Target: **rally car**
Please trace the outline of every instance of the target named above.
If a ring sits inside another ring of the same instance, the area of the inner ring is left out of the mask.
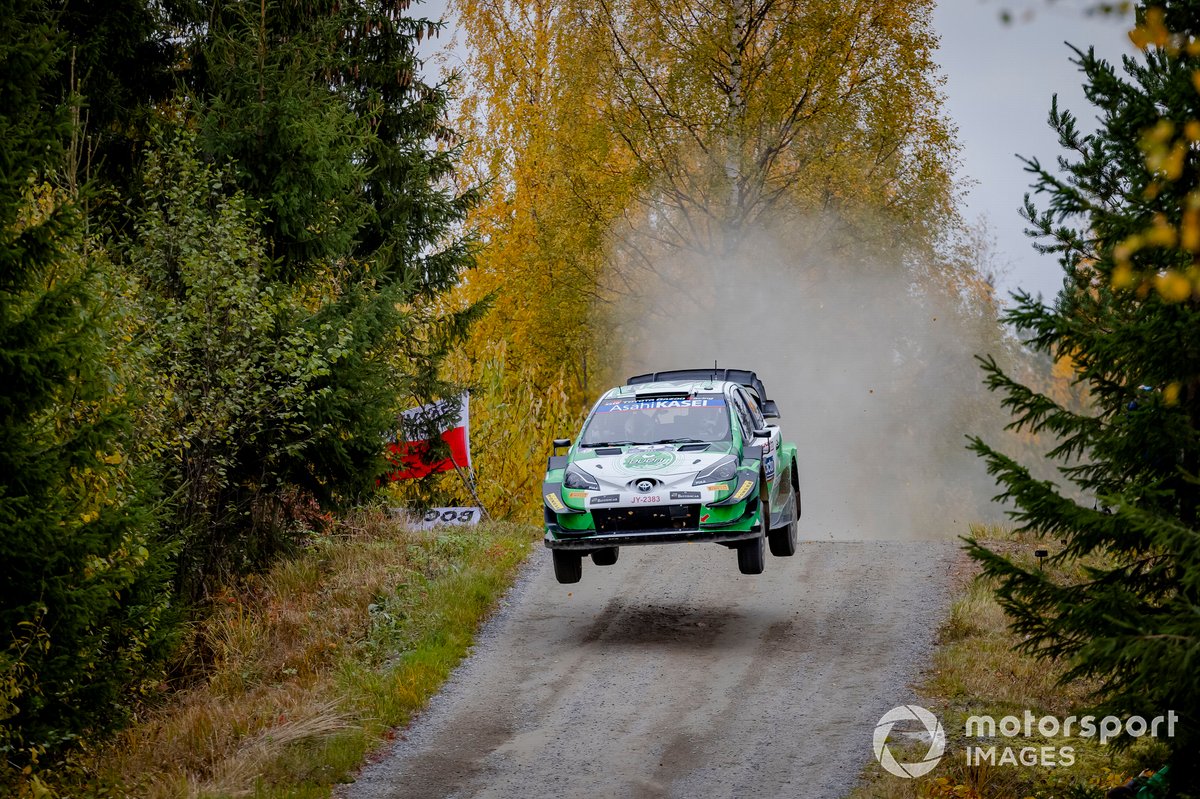
[[[762,574],[767,546],[776,557],[795,553],[801,504],[795,444],[782,441],[778,426],[765,420],[780,415],[755,372],[732,369],[688,369],[638,375],[603,395],[589,414],[576,441],[556,439],[542,490],[546,545],[552,551],[555,574],[560,584],[580,581],[583,556],[590,556],[595,565],[613,565],[622,546],[691,542],[714,542],[736,549],[739,568],[743,574]]]

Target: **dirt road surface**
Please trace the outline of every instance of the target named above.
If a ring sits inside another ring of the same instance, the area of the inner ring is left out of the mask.
[[[913,698],[910,685],[927,663],[933,634],[944,613],[948,575],[956,550],[951,542],[830,542],[803,542],[794,558],[768,558],[765,574],[755,577],[738,574],[734,552],[715,545],[665,546],[624,549],[616,566],[598,568],[585,560],[583,582],[567,587],[554,582],[548,551],[539,551],[495,618],[484,629],[473,654],[400,740],[340,793],[348,799],[600,797],[842,797],[849,791],[871,754],[871,732],[882,713]]]

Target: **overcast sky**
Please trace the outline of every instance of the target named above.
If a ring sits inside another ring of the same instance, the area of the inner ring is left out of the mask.
[[[1073,56],[1065,41],[1083,50],[1094,45],[1098,54],[1112,61],[1135,51],[1127,40],[1128,18],[1085,17],[1078,2],[1038,0],[941,0],[933,20],[941,40],[938,59],[946,78],[946,110],[957,126],[962,152],[961,178],[972,182],[965,211],[969,220],[983,214],[996,237],[998,257],[1012,267],[1000,285],[1005,294],[1019,288],[1051,298],[1061,288],[1062,271],[1054,257],[1038,255],[1030,246],[1019,211],[1030,180],[1017,156],[1036,157],[1044,164],[1052,164],[1061,151],[1046,121],[1053,93],[1058,93],[1060,108],[1074,111],[1085,129],[1094,129],[1095,112],[1083,96],[1079,69],[1068,60]],[[1014,11],[1015,20],[1005,25],[998,16],[1004,7]]]
[[[1093,45],[1099,54],[1114,61],[1133,51],[1126,34],[1130,24],[1128,19],[1086,16],[1081,9],[1088,0],[941,0],[933,18],[940,41],[938,60],[946,78],[946,111],[957,127],[962,149],[960,179],[970,186],[964,215],[971,221],[984,216],[997,241],[996,258],[1010,268],[999,284],[1005,294],[1020,288],[1051,298],[1061,288],[1062,272],[1055,259],[1037,254],[1031,247],[1018,212],[1030,183],[1017,154],[1053,163],[1060,151],[1046,121],[1052,94],[1059,94],[1060,108],[1073,110],[1086,128],[1092,128],[1095,115],[1083,97],[1079,73],[1066,41],[1084,50]],[[422,49],[428,57],[438,52],[450,66],[462,67],[451,18],[439,39],[428,40]],[[436,19],[445,13],[446,0],[426,0],[413,11]],[[1001,10],[1009,10],[1015,20],[1006,24],[999,19]],[[428,69],[439,69],[431,60]]]

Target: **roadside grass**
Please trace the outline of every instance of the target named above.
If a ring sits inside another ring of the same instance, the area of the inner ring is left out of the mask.
[[[992,585],[979,575],[977,565],[962,553],[949,616],[939,630],[931,667],[915,687],[919,702],[940,717],[947,735],[946,751],[936,768],[924,777],[909,780],[886,773],[873,758],[849,799],[1078,799],[1103,799],[1106,790],[1121,784],[1144,768],[1157,768],[1163,761],[1163,751],[1147,737],[1121,752],[1112,745],[1101,745],[1096,737],[1044,738],[1035,729],[1030,737],[980,739],[964,737],[966,719],[973,715],[989,715],[998,720],[1007,715],[1022,717],[1027,709],[1037,717],[1083,715],[1094,685],[1077,682],[1060,686],[1063,665],[1041,661],[1013,651],[1019,640],[1007,627],[1007,618],[995,598]],[[1056,760],[1061,747],[1072,747],[1074,763],[1068,766],[968,764],[967,746],[996,746],[998,762],[1003,749],[1037,748],[1054,747]],[[971,533],[992,548],[1033,566],[1038,562],[1032,553],[1039,548],[1053,549],[1053,542],[995,527],[972,526]],[[918,741],[897,746],[892,738],[888,746],[902,763],[923,760],[929,744]],[[1082,563],[1059,569],[1047,563],[1045,569],[1059,577],[1082,578]]]
[[[235,593],[218,598],[214,611],[193,631],[197,659],[189,668],[204,675],[202,682],[172,694],[106,747],[77,761],[72,786],[63,786],[62,795],[135,796],[143,799],[242,797],[328,797],[336,783],[347,781],[371,750],[395,735],[392,730],[407,723],[428,701],[467,652],[477,629],[510,584],[538,536],[531,526],[503,523],[421,532],[405,529],[379,511],[349,516],[299,556],[282,563]]]

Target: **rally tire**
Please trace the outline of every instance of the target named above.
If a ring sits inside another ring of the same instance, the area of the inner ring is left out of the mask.
[[[739,542],[737,549],[738,565],[741,574],[756,575],[763,573],[765,565],[765,536],[759,535],[751,539]]]
[[[771,554],[777,557],[787,557],[795,554],[797,547],[797,526],[794,520],[781,527],[771,530],[767,537]]]
[[[768,537],[768,542],[771,554],[777,557],[787,557],[795,554],[797,547],[797,535],[798,497],[793,493],[791,505],[790,519],[786,524],[770,530]]]
[[[552,550],[554,570],[557,581],[562,584],[570,584],[579,582],[582,575],[582,554],[576,551],[560,550]]]
[[[608,547],[591,551],[591,558],[594,564],[598,566],[609,566],[613,565],[617,562],[619,555],[619,547]]]

